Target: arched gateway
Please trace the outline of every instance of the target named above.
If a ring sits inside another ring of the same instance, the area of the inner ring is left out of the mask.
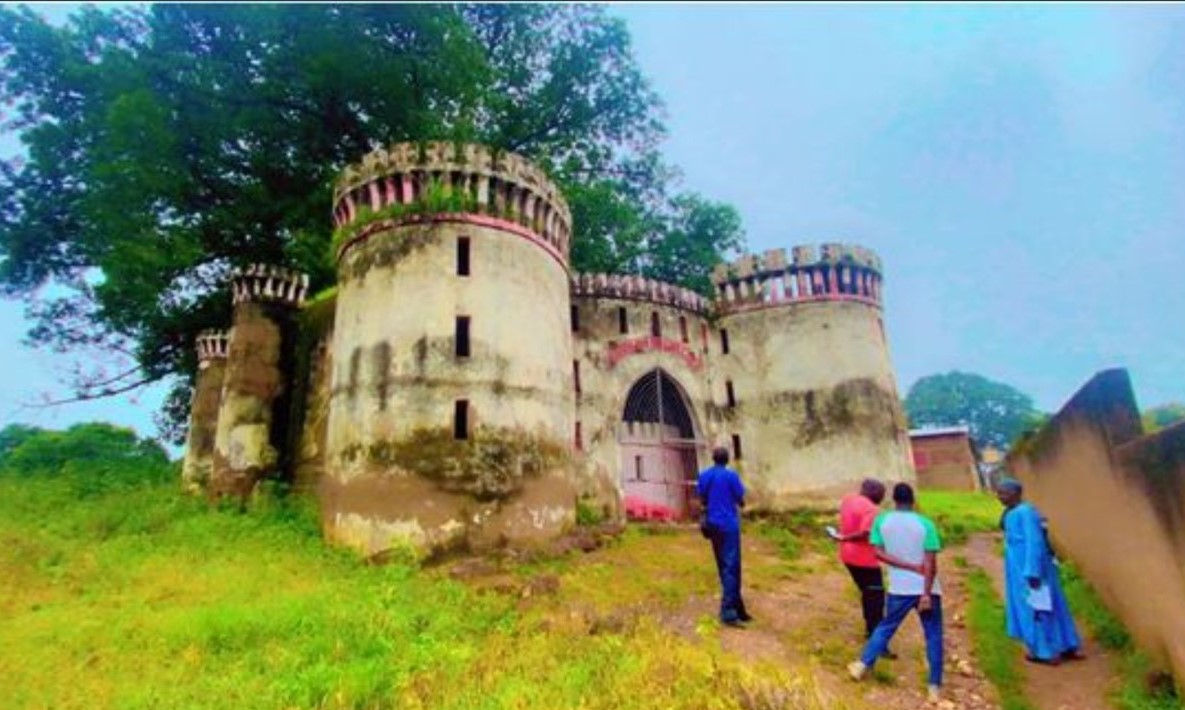
[[[626,398],[618,439],[621,453],[620,472],[627,516],[638,519],[680,519],[686,517],[697,471],[697,450],[701,444],[692,410],[682,389],[672,377],[659,367],[640,377],[632,386]]]

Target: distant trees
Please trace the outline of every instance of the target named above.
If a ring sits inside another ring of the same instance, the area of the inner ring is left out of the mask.
[[[1152,433],[1177,422],[1185,419],[1185,404],[1178,402],[1172,402],[1150,408],[1142,412],[1141,419],[1146,433]]]
[[[911,387],[905,400],[905,408],[912,427],[965,425],[969,427],[971,438],[980,446],[990,445],[1005,450],[1023,432],[1040,424],[1047,417],[1035,408],[1031,397],[1008,385],[991,380],[978,374],[953,371],[945,374],[936,374],[921,378]]]
[[[134,431],[104,423],[76,424],[65,431],[47,430],[20,424],[12,424],[0,431],[0,475],[27,477],[70,477],[83,491],[100,491],[116,486],[160,481],[175,475],[174,467],[162,445],[151,439],[138,437]]]

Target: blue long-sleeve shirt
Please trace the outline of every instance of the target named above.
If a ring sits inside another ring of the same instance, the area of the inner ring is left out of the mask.
[[[738,474],[725,466],[715,465],[700,473],[697,483],[697,493],[705,505],[708,523],[721,530],[734,531],[740,528],[739,508],[744,504],[745,489]]]

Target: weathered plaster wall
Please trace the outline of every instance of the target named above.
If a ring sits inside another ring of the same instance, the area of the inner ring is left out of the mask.
[[[292,376],[301,384],[293,394],[301,398],[296,414],[299,430],[293,441],[296,448],[293,458],[293,481],[297,490],[301,492],[316,491],[325,470],[333,356],[332,343],[336,296],[306,305],[299,317],[300,333],[296,360],[297,370]]]
[[[1110,608],[1116,612],[1144,650],[1174,670],[1179,682],[1185,679],[1185,423],[1144,437],[1130,382],[1125,370],[1109,370],[1096,375],[1035,435],[1017,445],[1007,461],[1008,469],[1024,483],[1026,496],[1048,517],[1051,535],[1057,547],[1073,559]]]
[[[899,403],[879,308],[860,302],[823,300],[780,304],[740,312],[720,318],[712,347],[713,399],[722,418],[722,434],[740,436],[743,452],[741,467],[754,493],[754,505],[777,509],[795,505],[803,492],[816,491],[829,493],[869,476],[895,481],[915,479],[908,457],[905,419]],[[728,330],[729,353],[723,355],[719,328]],[[725,387],[732,381],[736,404],[728,408]]]
[[[710,458],[710,445],[715,435],[707,415],[710,399],[703,333],[708,320],[696,312],[663,304],[629,299],[584,296],[573,298],[573,304],[578,310],[579,329],[572,333],[576,357],[579,362],[581,392],[576,397],[576,419],[581,425],[582,450],[577,454],[581,493],[611,515],[620,515],[622,477],[620,432],[626,399],[631,388],[639,379],[660,367],[679,384],[692,415],[700,443],[697,449],[697,466],[706,466]],[[652,336],[652,317],[659,317],[661,336]],[[619,309],[626,309],[626,333],[621,333]],[[686,323],[688,338],[683,342],[680,318]]]
[[[209,489],[210,495],[247,497],[261,478],[276,471],[281,463],[281,450],[285,442],[286,410],[284,397],[290,368],[285,366],[292,339],[291,308],[286,304],[246,301],[236,304],[215,440],[213,473]]]
[[[183,486],[187,492],[195,493],[204,489],[212,477],[215,442],[226,362],[225,357],[203,359],[195,381],[182,475]]]
[[[402,538],[425,550],[547,538],[573,521],[575,493],[567,470],[573,411],[567,272],[556,256],[522,234],[458,218],[408,225],[376,232],[346,251],[340,263],[327,440],[327,479],[323,488],[324,515],[330,535],[369,552],[381,550]],[[454,414],[457,400],[468,400],[470,440],[454,441]],[[459,357],[455,351],[456,316],[469,316],[471,356]],[[469,237],[471,275],[457,275],[457,240]]]

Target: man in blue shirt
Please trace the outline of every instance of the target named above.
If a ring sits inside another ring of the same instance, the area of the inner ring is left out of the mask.
[[[729,626],[739,627],[753,618],[747,613],[740,591],[741,576],[740,521],[739,511],[744,505],[745,490],[737,472],[726,467],[730,457],[727,449],[719,447],[712,452],[715,465],[700,473],[697,483],[697,492],[705,509],[704,534],[711,540],[722,591],[720,614],[721,622]]]

